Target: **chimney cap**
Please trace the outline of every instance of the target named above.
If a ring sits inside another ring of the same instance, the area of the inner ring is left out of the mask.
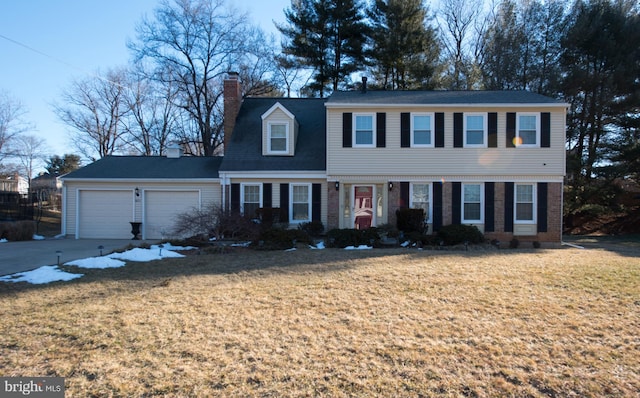
[[[233,80],[237,80],[239,77],[239,73],[235,71],[231,71],[227,72],[227,79]]]

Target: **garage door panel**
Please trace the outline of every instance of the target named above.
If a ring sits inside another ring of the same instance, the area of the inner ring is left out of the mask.
[[[133,213],[133,199],[131,190],[121,191],[111,191],[88,190],[79,192],[79,218],[78,235],[80,238],[107,239],[126,239],[132,236],[130,232],[131,228],[129,222],[132,221]]]
[[[200,196],[198,191],[145,191],[145,219],[143,222],[143,227],[146,239],[160,239],[172,237],[172,234],[176,221],[178,215],[199,207]]]

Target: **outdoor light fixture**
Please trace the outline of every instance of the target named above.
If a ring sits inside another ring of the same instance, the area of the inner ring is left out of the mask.
[[[388,185],[389,192],[390,191],[392,191],[393,187],[393,182],[389,182]]]
[[[136,187],[135,190],[135,196],[138,197],[140,196],[140,192],[138,187]]]
[[[339,181],[336,181],[335,184],[335,190],[338,191],[339,189],[339,185],[340,185]]]

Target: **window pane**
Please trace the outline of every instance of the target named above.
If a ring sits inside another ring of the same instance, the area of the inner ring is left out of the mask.
[[[480,201],[480,185],[464,185],[464,202],[475,202],[479,203]]]
[[[413,188],[411,202],[411,208],[422,208],[425,213],[425,219],[429,219],[429,184],[413,184],[412,186]]]
[[[464,206],[464,219],[467,220],[480,220],[481,213],[480,212],[480,203],[465,203]]]
[[[259,203],[260,193],[260,187],[258,186],[245,186],[244,189],[244,201],[246,202],[255,203]]]
[[[429,131],[414,131],[414,144],[417,145],[430,145],[431,143],[431,135]]]
[[[431,145],[431,116],[423,115],[414,115],[413,118],[413,139],[415,145]]]
[[[533,204],[531,203],[517,203],[516,206],[516,220],[521,221],[532,221],[533,219]]]
[[[481,129],[481,131],[472,131],[468,130],[466,136],[468,145],[480,145],[484,144],[484,133]]]
[[[535,131],[536,129],[536,116],[530,115],[526,115],[528,116],[520,116],[520,122],[519,124],[520,130],[531,130]]]
[[[476,115],[472,116],[467,116],[467,120],[466,126],[467,130],[476,130],[483,131],[484,127],[483,116],[479,115]]]
[[[362,116],[356,116],[356,130],[363,130],[372,131],[373,129],[373,116],[364,115]]]
[[[308,186],[294,186],[292,187],[293,191],[293,202],[296,203],[304,202],[308,202]]]
[[[536,116],[532,115],[523,115],[519,117],[519,129],[518,134],[521,140],[521,144],[528,145],[536,145]]]
[[[272,124],[271,127],[271,136],[275,138],[285,138],[286,136],[286,125],[282,124]]]
[[[373,145],[373,117],[369,115],[355,116],[355,145]]]
[[[301,221],[302,220],[308,220],[308,204],[306,203],[295,203],[291,206],[293,206],[293,220]]]
[[[523,144],[535,145],[536,143],[536,131],[522,130],[519,133],[521,139]]]
[[[372,145],[373,143],[373,136],[372,132],[370,132],[356,131],[356,144],[359,145]]]
[[[517,185],[516,188],[516,201],[519,202],[533,202],[533,186],[531,185]]]

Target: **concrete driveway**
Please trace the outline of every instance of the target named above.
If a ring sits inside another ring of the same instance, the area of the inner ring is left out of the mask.
[[[0,276],[31,270],[46,265],[56,265],[58,261],[57,251],[61,251],[60,256],[60,264],[79,259],[100,256],[99,246],[103,246],[102,251],[103,255],[122,249],[131,244],[138,246],[144,243],[154,244],[158,241],[144,241],[97,239],[47,239],[41,240],[0,243]]]

